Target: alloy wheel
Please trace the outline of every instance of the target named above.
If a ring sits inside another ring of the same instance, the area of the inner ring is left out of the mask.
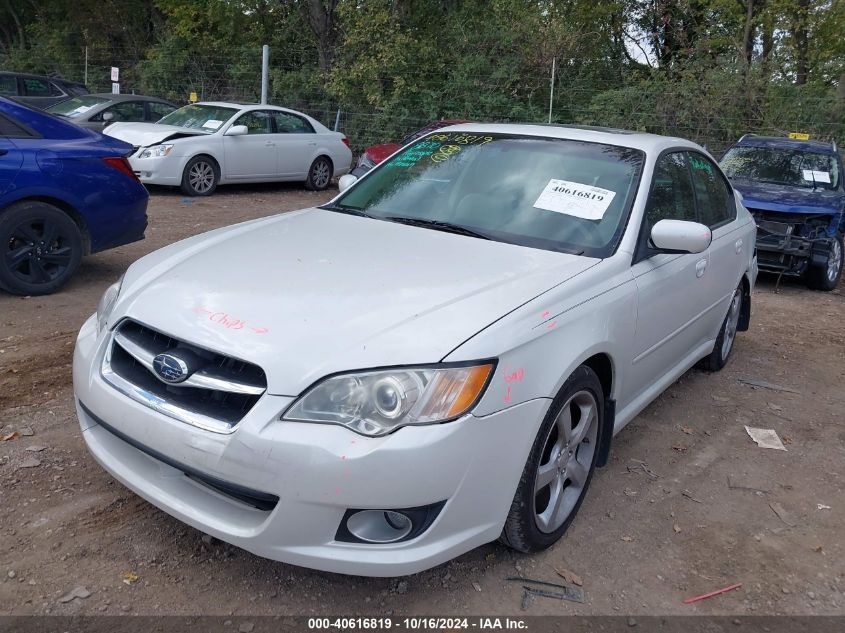
[[[65,234],[63,228],[56,223],[44,218],[37,218],[24,221],[17,225],[10,234],[3,253],[3,263],[7,270],[22,282],[29,284],[43,284],[51,282],[61,276],[70,266],[72,257],[71,236]]]
[[[574,510],[586,486],[595,452],[598,429],[598,407],[595,397],[590,391],[582,390],[573,394],[561,409],[546,438],[535,477],[534,490],[534,512],[537,528],[543,533],[552,533],[562,525]]]
[[[193,164],[189,170],[188,179],[191,188],[198,193],[203,194],[211,190],[214,183],[214,169],[208,162],[200,161]]]
[[[312,172],[312,181],[315,187],[319,189],[323,189],[328,185],[331,174],[330,166],[325,160],[321,160],[314,164]]]
[[[726,322],[721,351],[722,359],[726,359],[733,345],[737,332],[740,315],[742,298],[741,294],[741,290],[737,288],[732,298]]]
[[[838,239],[834,239],[831,244],[828,258],[827,273],[828,280],[832,283],[837,280],[842,264],[842,248]]]

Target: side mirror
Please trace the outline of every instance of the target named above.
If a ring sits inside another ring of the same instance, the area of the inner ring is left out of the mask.
[[[249,131],[246,125],[234,125],[227,130],[223,135],[230,136],[234,136],[247,135]]]
[[[107,112],[102,115],[102,120],[105,122],[109,122],[113,120],[114,118],[114,113],[110,112]]]
[[[358,177],[351,174],[347,174],[339,178],[338,184],[338,188],[340,192],[344,191],[354,184],[357,181]]]
[[[712,233],[708,227],[696,222],[666,219],[658,221],[651,230],[651,241],[654,247],[662,252],[673,253],[701,253],[708,248],[712,240]]]

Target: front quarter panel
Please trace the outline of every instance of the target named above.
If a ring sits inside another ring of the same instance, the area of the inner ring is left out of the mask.
[[[624,368],[629,362],[636,321],[636,289],[625,255],[621,253],[603,261],[565,283],[541,295],[477,334],[446,357],[444,361],[459,361],[498,356],[499,362],[494,377],[473,414],[483,416],[538,398],[553,398],[571,373],[587,359],[596,354],[605,354],[610,358],[614,371],[612,393],[604,396],[616,398],[623,393]]]

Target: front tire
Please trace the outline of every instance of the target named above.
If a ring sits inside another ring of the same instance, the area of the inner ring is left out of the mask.
[[[201,155],[193,158],[187,163],[184,169],[180,188],[183,193],[189,196],[209,196],[213,194],[219,184],[220,176],[220,170],[216,161],[209,156]]]
[[[80,229],[68,215],[53,205],[37,201],[23,201],[0,212],[0,288],[15,294],[26,295],[46,295],[54,292],[67,282],[79,266],[83,252],[83,241]]]
[[[585,496],[594,471],[604,417],[604,398],[600,381],[594,371],[586,366],[579,366],[568,379],[553,402],[539,430],[524,469],[505,524],[501,540],[513,549],[526,553],[538,552],[549,547],[559,540],[572,523]]]
[[[325,190],[330,184],[333,174],[333,167],[331,162],[326,156],[320,156],[314,160],[308,172],[307,178],[305,182],[305,186],[308,190],[315,191]]]
[[[843,239],[841,234],[837,233],[829,244],[828,257],[824,265],[820,266],[815,266],[811,265],[808,269],[806,275],[806,281],[808,288],[815,290],[826,291],[831,291],[836,288],[842,275],[843,265]]]

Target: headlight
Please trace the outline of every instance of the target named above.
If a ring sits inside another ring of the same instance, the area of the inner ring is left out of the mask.
[[[139,157],[140,158],[155,158],[167,156],[173,148],[173,144],[164,144],[147,147],[143,150]]]
[[[494,361],[469,366],[404,368],[338,375],[324,380],[313,387],[297,400],[282,416],[282,420],[337,424],[367,436],[383,436],[403,426],[430,424],[454,419],[468,412],[481,396],[494,370]]]
[[[98,304],[96,313],[97,317],[97,326],[98,332],[101,332],[105,327],[117,300],[120,292],[123,281],[123,276],[117,282],[108,287],[102,296]]]

